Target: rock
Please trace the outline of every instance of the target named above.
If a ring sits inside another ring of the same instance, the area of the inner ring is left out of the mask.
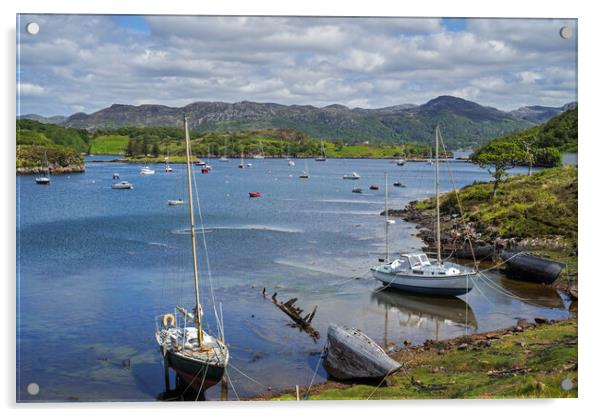
[[[467,343],[463,343],[457,346],[458,351],[459,350],[464,350],[468,348],[468,344]]]
[[[406,339],[406,340],[403,341],[404,346],[409,346],[413,343],[412,342]]]
[[[525,319],[519,319],[517,322],[516,327],[520,327],[524,329],[524,328],[528,327],[529,324],[527,320]]]
[[[540,316],[536,317],[535,316],[534,321],[538,324],[545,324],[549,323],[549,320],[543,317],[538,317]]]

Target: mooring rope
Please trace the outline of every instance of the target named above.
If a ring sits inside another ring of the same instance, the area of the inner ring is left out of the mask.
[[[241,370],[235,366],[233,364],[229,363],[229,366],[246,378],[255,383],[261,387],[267,390],[271,390],[271,387],[264,384],[263,384],[245,373]]]
[[[321,352],[318,362],[316,364],[312,378],[306,392],[304,396],[304,399],[309,399],[309,394],[314,382],[320,365],[323,359],[324,355],[324,351]]]

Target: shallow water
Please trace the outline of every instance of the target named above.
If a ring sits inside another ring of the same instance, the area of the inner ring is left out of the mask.
[[[196,175],[206,232],[206,239],[216,297],[223,306],[226,339],[230,347],[232,365],[261,383],[252,382],[232,368],[228,371],[238,397],[249,397],[263,392],[266,386],[281,390],[310,383],[330,322],[358,327],[382,345],[454,336],[514,325],[518,318],[548,317],[556,319],[568,316],[567,303],[553,290],[511,281],[493,273],[468,295],[449,300],[404,295],[393,291],[376,291],[380,286],[368,276],[369,267],[383,256],[383,172],[388,170],[390,183],[400,179],[407,188],[389,187],[390,208],[401,208],[408,202],[433,193],[432,167],[424,163],[409,163],[401,168],[386,160],[349,160],[309,161],[310,180],[297,178],[305,164],[301,161],[291,169],[284,160],[253,160],[253,168],[241,170],[234,159],[227,163],[211,160],[214,169],[209,175]],[[177,302],[191,307],[194,301],[186,206],[167,206],[167,199],[184,198],[183,165],[173,165],[175,173],[166,174],[158,164],[154,176],[139,176],[141,166],[116,163],[88,163],[87,173],[53,177],[50,187],[36,185],[32,176],[17,177],[18,280],[17,343],[17,389],[19,401],[77,401],[116,400],[154,401],[164,390],[162,362],[154,337],[155,317],[170,311]],[[319,306],[313,324],[323,337],[316,343],[306,334],[291,326],[288,318],[260,293],[265,286],[268,295],[278,291],[278,300],[297,297],[299,306],[307,311]],[[390,229],[392,251],[418,250],[422,245],[414,226],[398,220]],[[489,179],[486,171],[469,163],[449,163],[458,186]],[[215,329],[212,305],[208,296],[207,263],[202,261],[202,291],[208,328]],[[132,191],[110,189],[112,172],[135,185]],[[34,381],[41,387],[38,396],[27,395],[26,386]],[[447,167],[442,166],[442,190],[450,190]],[[357,181],[341,180],[342,174],[356,171],[363,177]],[[218,386],[208,389],[206,399],[220,399]],[[263,192],[263,198],[248,199],[249,191]],[[326,374],[320,367],[315,383],[325,380]],[[365,189],[363,194],[350,193],[355,186]],[[380,191],[368,191],[370,184],[381,185]],[[206,259],[201,240],[201,259]],[[237,398],[231,388],[230,399]],[[516,295],[510,298],[502,290]]]

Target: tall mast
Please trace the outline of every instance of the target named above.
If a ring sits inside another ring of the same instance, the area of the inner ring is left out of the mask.
[[[440,209],[439,186],[439,146],[440,130],[438,124],[436,128],[435,147],[435,182],[436,204],[436,236],[437,258],[438,263],[441,264],[441,249],[440,222]]]
[[[389,220],[388,215],[389,217],[388,208],[388,178],[387,173],[386,171],[384,175],[385,187],[385,225],[386,251],[385,262],[389,263]]]
[[[192,184],[191,157],[191,151],[190,138],[188,128],[188,121],[186,116],[184,116],[184,124],[186,144],[187,177],[188,183],[189,212],[191,229],[191,237],[195,288],[196,302],[196,315],[198,334],[199,348],[202,348],[202,334],[201,309],[199,289],[199,277],[197,260],[196,239],[195,232],[194,209],[193,203]]]

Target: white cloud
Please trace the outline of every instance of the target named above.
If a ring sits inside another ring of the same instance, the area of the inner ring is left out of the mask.
[[[440,94],[451,94],[503,109],[510,109],[532,104],[559,105],[576,99],[576,22],[567,20],[481,19],[468,20],[464,31],[448,32],[441,19],[401,18],[192,17],[164,16],[145,17],[149,31],[134,31],[119,25],[110,16],[43,15],[35,17],[44,29],[37,37],[22,36],[20,62],[21,108],[24,113],[69,114],[75,109],[92,112],[115,103],[157,103],[179,107],[193,101],[264,101],[325,106],[336,102],[348,106],[377,107],[408,103],[420,104]],[[559,25],[572,27],[575,37],[567,42],[558,36]]]
[[[30,96],[39,96],[44,95],[46,91],[45,88],[39,85],[30,83],[22,83],[18,85],[18,90],[21,95]]]

